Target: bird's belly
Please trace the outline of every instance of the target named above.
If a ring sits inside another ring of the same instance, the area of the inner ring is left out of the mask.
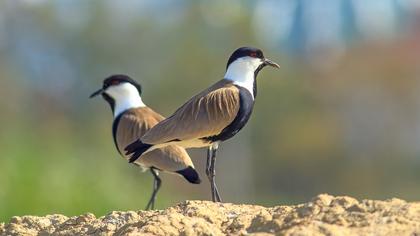
[[[190,139],[192,140],[187,140],[172,142],[170,143],[173,144],[178,145],[185,148],[196,148],[207,147],[211,145],[211,142],[205,141],[207,140],[197,139]]]
[[[143,173],[144,172],[147,171],[149,169],[150,169],[151,166],[147,165],[144,163],[143,162],[141,158],[139,159],[137,159],[133,164],[139,167]],[[123,155],[122,154],[123,159],[127,160],[127,161],[129,160],[129,156]]]
[[[136,166],[140,167],[141,171],[144,172],[148,170],[149,169],[151,168],[148,166],[143,165],[143,164],[138,161],[136,161],[135,164]]]

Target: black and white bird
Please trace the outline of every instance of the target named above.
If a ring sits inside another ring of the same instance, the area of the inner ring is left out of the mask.
[[[112,128],[112,133],[115,145],[118,151],[124,158],[128,159],[128,156],[122,154],[123,148],[134,141],[139,139],[151,128],[164,119],[164,117],[154,111],[143,103],[141,96],[141,85],[126,75],[114,75],[107,78],[103,81],[103,87],[91,95],[91,98],[100,94],[109,104],[113,112],[114,118]],[[177,174],[182,176],[191,183],[196,184],[200,183],[199,175],[195,169],[190,157],[183,147],[175,145],[165,145],[165,147],[155,149],[145,154],[139,159],[133,162],[144,169],[149,169],[154,178],[153,189],[152,195],[145,209],[153,209],[157,193],[161,185],[161,180],[159,176],[159,171],[163,171]]]
[[[279,65],[264,57],[263,52],[256,48],[246,47],[242,47],[233,52],[227,63],[227,69],[224,78],[208,88],[193,97],[178,109],[168,118],[160,122],[146,133],[143,137],[129,145],[125,149],[127,155],[131,155],[130,162],[138,160],[144,154],[156,149],[175,144],[185,148],[202,147],[208,147],[207,162],[206,173],[211,184],[212,196],[212,201],[222,201],[215,182],[215,169],[216,153],[219,143],[231,138],[243,128],[249,119],[253,109],[255,98],[257,94],[257,85],[256,78],[260,70],[267,66],[279,68]]]

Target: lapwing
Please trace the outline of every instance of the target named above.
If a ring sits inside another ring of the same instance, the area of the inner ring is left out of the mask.
[[[126,155],[131,155],[129,162],[141,160],[143,155],[153,150],[175,144],[187,148],[191,148],[208,147],[206,173],[211,184],[212,196],[212,200],[220,202],[221,200],[215,181],[215,172],[216,152],[220,143],[231,138],[241,130],[248,121],[252,112],[257,92],[257,83],[256,78],[259,72],[266,66],[271,66],[279,69],[278,64],[264,57],[263,53],[260,49],[249,47],[241,47],[233,52],[228,61],[224,78],[208,88],[194,96],[179,108],[168,118],[160,122],[146,133],[144,136],[132,143],[125,148]]]
[[[100,95],[108,102],[112,109],[114,118],[112,128],[112,133],[115,145],[117,150],[124,158],[128,159],[128,156],[123,154],[121,150],[129,144],[140,138],[149,130],[165,118],[145,105],[141,98],[142,90],[140,84],[126,75],[114,75],[107,78],[103,81],[103,87],[91,95],[90,98]],[[153,191],[150,199],[145,209],[154,209],[156,195],[161,185],[161,180],[159,176],[159,171],[174,173],[182,176],[189,182],[195,184],[200,183],[199,175],[195,169],[190,157],[184,148],[176,145],[165,145],[165,147],[155,149],[143,154],[141,159],[130,161],[145,170],[149,169],[154,178]]]

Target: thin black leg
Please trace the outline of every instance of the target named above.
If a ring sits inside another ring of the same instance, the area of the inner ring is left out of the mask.
[[[215,172],[216,154],[218,149],[216,148],[218,147],[213,147],[212,152],[212,162],[211,167],[212,165],[212,173],[213,179],[212,184],[214,189],[214,193],[216,202],[221,202],[221,198],[216,184],[215,177],[216,176]]]
[[[221,202],[221,198],[215,181],[215,168],[216,156],[217,146],[213,146],[208,148],[207,159],[206,173],[210,182],[211,186],[212,196],[212,201],[215,202]]]
[[[206,174],[210,181],[210,173],[211,167],[210,165],[212,157],[212,151],[210,146],[207,151],[207,155],[206,170]]]
[[[212,168],[211,163],[212,165],[212,147],[209,147],[207,151],[207,155],[206,170],[206,174],[208,178],[210,183],[212,196],[212,200],[213,202],[215,201],[214,186],[212,183],[213,183]]]
[[[150,199],[146,207],[146,210],[150,210],[149,209],[153,210],[154,208],[156,197],[159,190],[161,186],[161,182],[162,182],[159,176],[159,172],[155,169],[154,168],[150,168],[150,170],[154,178],[153,187],[153,191]]]

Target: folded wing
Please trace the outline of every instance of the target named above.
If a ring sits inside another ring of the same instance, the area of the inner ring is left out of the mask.
[[[181,107],[170,117],[160,122],[146,133],[141,139],[142,143],[153,144],[160,144],[172,141],[179,141],[210,137],[218,134],[234,120],[239,110],[240,104],[240,100],[239,89],[228,80],[222,80],[192,98]]]
[[[117,146],[119,150],[123,150],[127,145],[143,136],[148,130],[164,119],[164,117],[147,107],[142,107],[129,110],[124,113],[120,119],[119,122],[115,137]],[[166,147],[154,150],[144,155],[136,161],[136,163],[146,167],[154,167],[161,170],[175,172],[190,167],[194,167],[194,166],[188,154],[184,148],[175,145],[171,145]],[[128,155],[124,157],[128,159]]]

